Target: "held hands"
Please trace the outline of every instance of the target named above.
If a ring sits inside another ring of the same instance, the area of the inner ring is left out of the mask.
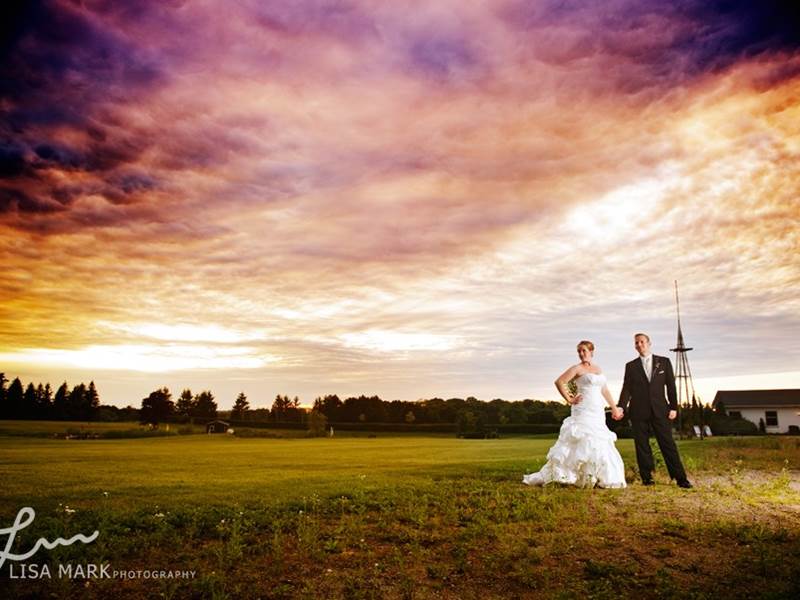
[[[618,421],[622,419],[624,415],[624,410],[618,406],[614,406],[611,410],[611,415],[614,420]]]
[[[669,420],[673,420],[675,419],[677,415],[677,411],[673,410],[670,410],[668,414],[668,416]]]

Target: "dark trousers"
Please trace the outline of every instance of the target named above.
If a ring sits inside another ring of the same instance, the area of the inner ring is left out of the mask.
[[[644,481],[650,479],[655,468],[653,456],[649,441],[651,429],[655,436],[671,478],[679,482],[686,480],[686,474],[673,438],[670,423],[666,418],[658,418],[652,416],[647,420],[631,420],[634,437],[637,461],[640,475]]]

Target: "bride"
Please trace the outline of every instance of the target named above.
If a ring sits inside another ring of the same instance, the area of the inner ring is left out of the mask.
[[[623,462],[615,446],[616,436],[605,424],[604,399],[612,409],[612,418],[621,418],[622,410],[617,407],[606,385],[606,377],[593,361],[594,343],[585,340],[576,345],[580,363],[567,369],[555,382],[558,391],[571,407],[571,416],[565,419],[561,427],[558,439],[547,454],[547,461],[541,471],[523,476],[523,483],[530,485],[543,485],[553,482],[583,487],[626,488]],[[575,381],[578,393],[573,396],[567,386],[570,381]]]

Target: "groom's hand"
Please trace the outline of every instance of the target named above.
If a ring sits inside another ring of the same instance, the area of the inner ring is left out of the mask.
[[[612,410],[612,418],[617,421],[618,421],[622,419],[624,415],[624,411],[622,408],[618,407],[614,407]]]
[[[668,416],[669,420],[673,420],[675,419],[677,415],[677,411],[673,410],[670,410],[668,414]]]

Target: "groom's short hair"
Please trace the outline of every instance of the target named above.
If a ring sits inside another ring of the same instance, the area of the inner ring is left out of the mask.
[[[634,335],[634,339],[637,337],[643,337],[649,342],[647,343],[651,343],[650,337],[647,334],[643,333],[637,333]]]

